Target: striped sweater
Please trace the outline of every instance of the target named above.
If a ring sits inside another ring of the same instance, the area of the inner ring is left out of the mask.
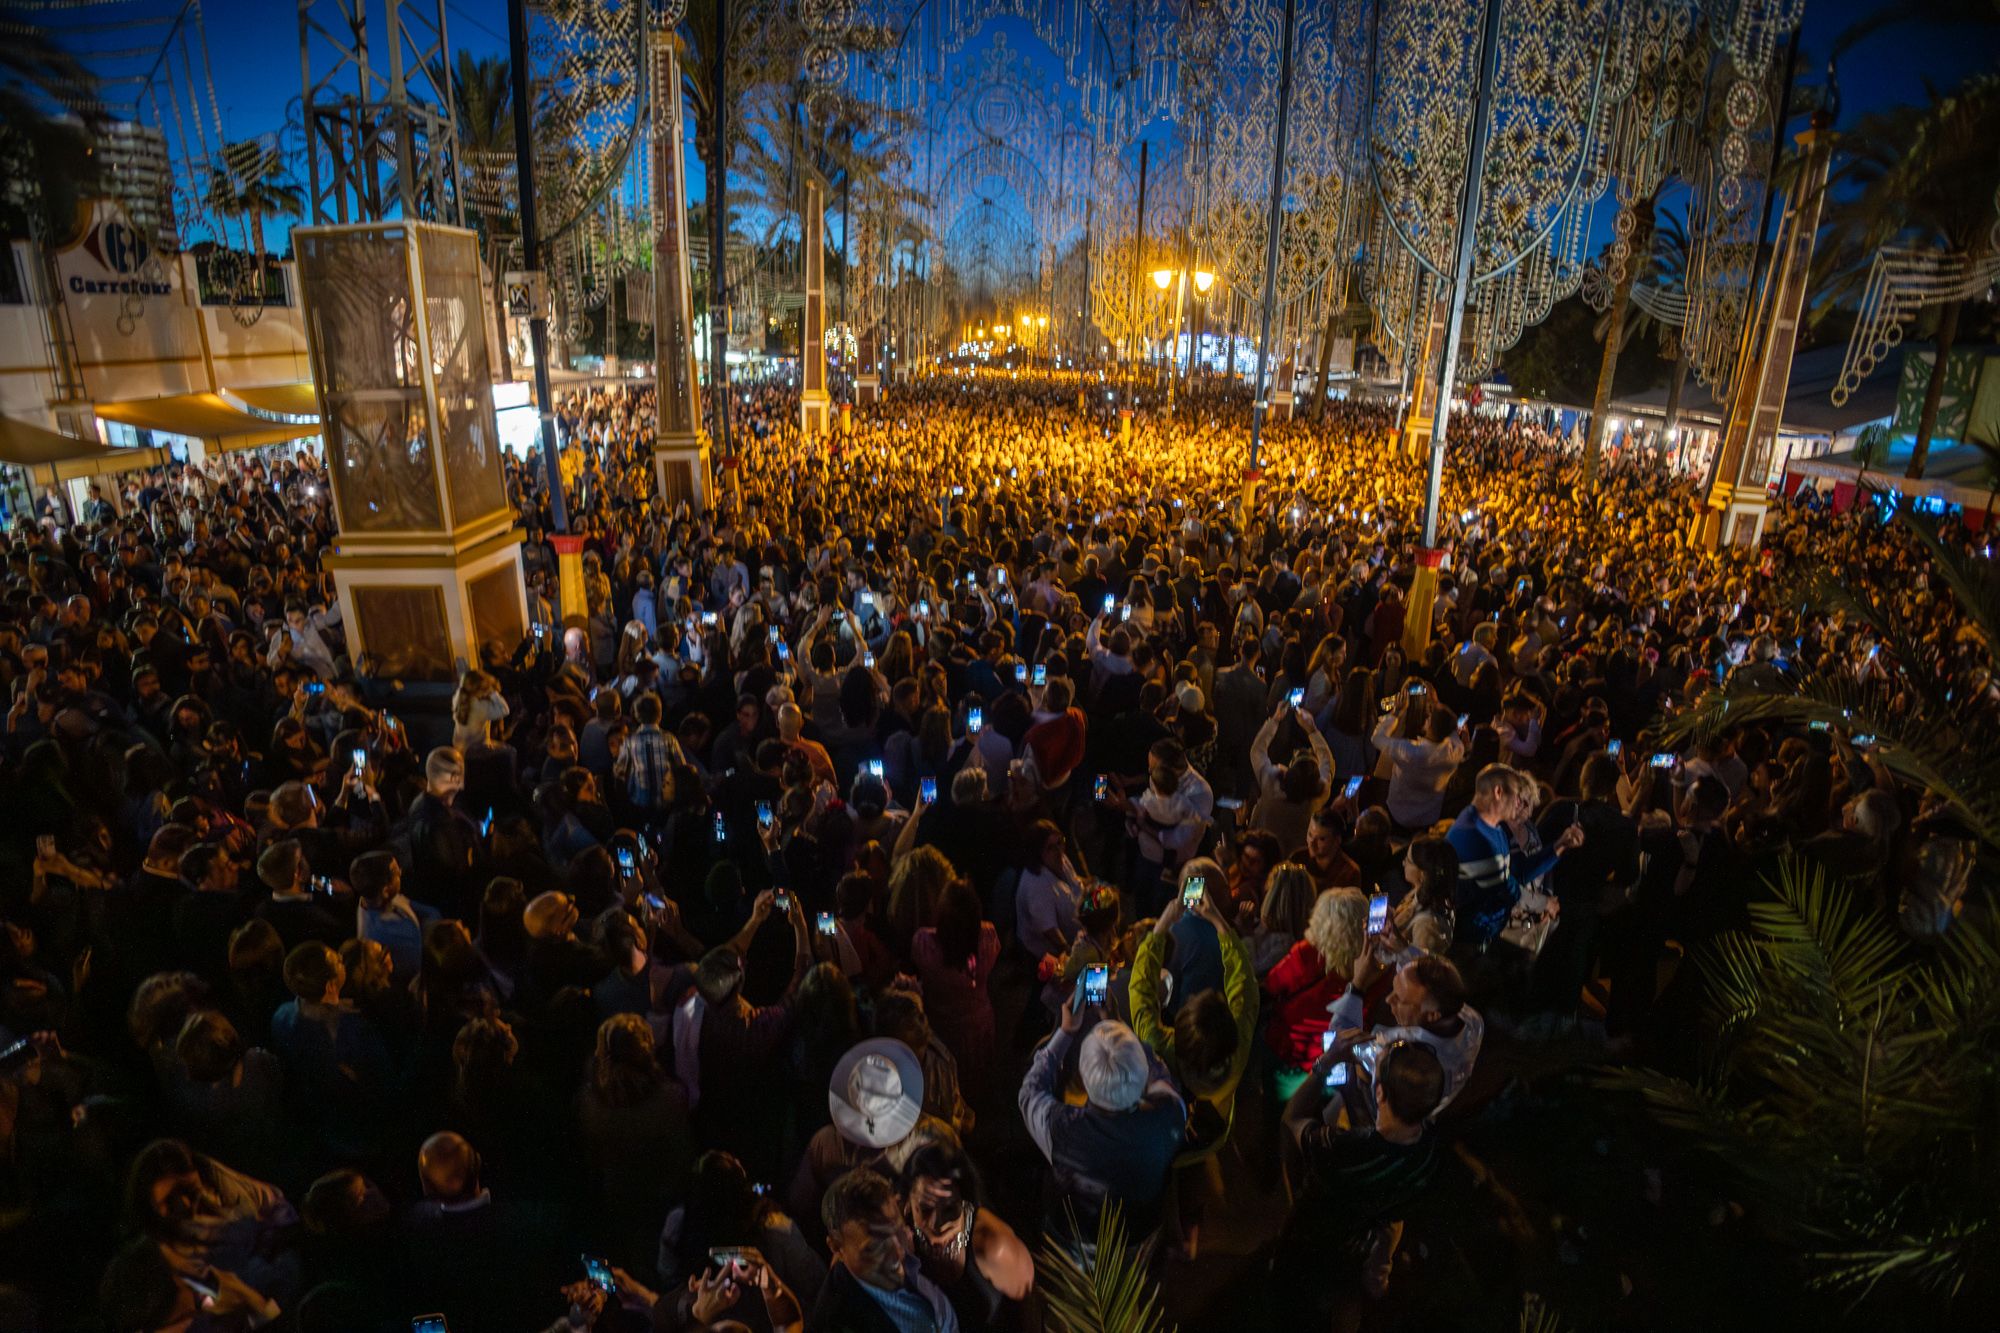
[[[1511,910],[1525,887],[1545,873],[1554,864],[1557,854],[1550,848],[1531,855],[1516,854],[1507,827],[1487,824],[1470,805],[1460,813],[1446,836],[1460,860],[1455,899],[1457,933],[1459,940],[1483,945],[1498,937],[1507,924]]]

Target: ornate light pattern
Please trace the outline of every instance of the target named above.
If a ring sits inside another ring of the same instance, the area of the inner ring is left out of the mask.
[[[1354,253],[1364,209],[1360,152],[1366,106],[1368,6],[1360,0],[1306,6],[1298,16],[1275,301],[1292,328],[1316,322],[1326,299],[1339,299],[1336,265]],[[1206,153],[1197,165],[1202,195],[1196,252],[1241,302],[1249,319],[1260,314],[1268,244],[1268,207],[1282,37],[1282,0],[1220,0],[1215,7],[1221,33],[1212,72],[1197,65],[1192,85],[1198,90],[1212,78],[1212,96],[1207,100]]]
[[[1975,297],[2000,281],[2000,247],[1979,256],[1886,246],[1875,255],[1838,380],[1831,396],[1834,405],[1844,404],[1861,382],[1873,374],[1882,355],[1902,342],[1907,323],[1921,307]]]
[[[1589,295],[1604,300],[1631,260],[1637,209],[1673,174],[1693,185],[1688,294],[1658,300],[1684,323],[1685,352],[1699,379],[1714,385],[1729,373],[1745,316],[1755,256],[1760,179],[1770,140],[1763,89],[1777,43],[1796,26],[1803,0],[1502,0],[1494,111],[1476,229],[1473,291],[1468,296],[1461,373],[1482,374],[1517,336],[1585,282],[1583,248],[1593,207],[1614,180],[1619,208],[1603,270]],[[1483,5],[1441,0],[1382,0],[1375,61],[1370,160],[1382,218],[1372,233],[1365,287],[1384,346],[1420,337],[1417,308],[1436,289],[1418,275],[1443,275],[1457,240],[1457,215],[1466,168]]]
[[[642,135],[641,92],[646,0],[530,0],[529,51],[534,108],[536,181],[541,233],[552,240],[570,231],[617,183]]]

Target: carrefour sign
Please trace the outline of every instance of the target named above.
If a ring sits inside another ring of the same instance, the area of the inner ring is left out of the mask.
[[[139,276],[152,254],[150,243],[114,208],[100,206],[94,223],[83,239],[81,249],[105,272],[102,277],[70,272],[65,283],[70,292],[86,295],[107,294],[153,296],[166,296],[172,293],[171,283]]]

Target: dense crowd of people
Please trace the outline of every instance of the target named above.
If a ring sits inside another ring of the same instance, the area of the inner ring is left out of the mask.
[[[1666,748],[1657,724],[1716,687],[1778,689],[1805,665],[1880,688],[1897,668],[1867,625],[1790,600],[1798,570],[1835,566],[1921,628],[1967,708],[1994,708],[1990,663],[1907,539],[1868,512],[1774,521],[1762,551],[1701,552],[1681,542],[1696,492],[1640,456],[1620,459],[1589,489],[1566,442],[1523,420],[1455,418],[1442,525],[1451,550],[1424,628],[1410,626],[1423,471],[1396,450],[1394,408],[1350,402],[1271,427],[1248,512],[1241,397],[1197,393],[1123,434],[1101,387],[950,369],[895,389],[831,439],[806,439],[784,384],[738,386],[735,457],[702,512],[652,497],[650,389],[588,390],[564,402],[563,488],[584,553],[585,606],[560,605],[545,472],[510,462],[534,631],[467,664],[445,713],[400,707],[350,651],[322,558],[335,539],[326,474],[308,454],[135,474],[72,524],[50,514],[6,534],[0,672],[7,687],[0,949],[0,1191],[6,1200],[0,1326],[115,1330],[664,1329],[958,1330],[1039,1327],[1051,1254],[1091,1262],[1108,1214],[1162,1256],[1199,1258],[1222,1155],[1293,1183],[1256,1324],[1382,1300],[1412,1261],[1404,1226],[1450,1160],[1451,1125],[1478,1114],[1486,1037],[1536,1019],[1599,1036],[1609,1058],[1682,1061],[1691,1025],[1668,961],[1742,921],[1780,855],[1803,855],[1914,932],[1952,905],[1911,901],[1897,869],[1952,826],[1941,798],[1897,784],[1866,737],[1763,722]]]

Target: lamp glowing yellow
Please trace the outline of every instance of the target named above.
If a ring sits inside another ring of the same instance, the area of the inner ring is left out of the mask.
[[[1163,292],[1167,291],[1171,285],[1175,276],[1174,271],[1166,269],[1152,271],[1151,277],[1156,287]]]
[[[1211,272],[1197,270],[1193,276],[1194,284],[1198,293],[1206,293],[1211,287],[1215,280],[1215,275]]]

